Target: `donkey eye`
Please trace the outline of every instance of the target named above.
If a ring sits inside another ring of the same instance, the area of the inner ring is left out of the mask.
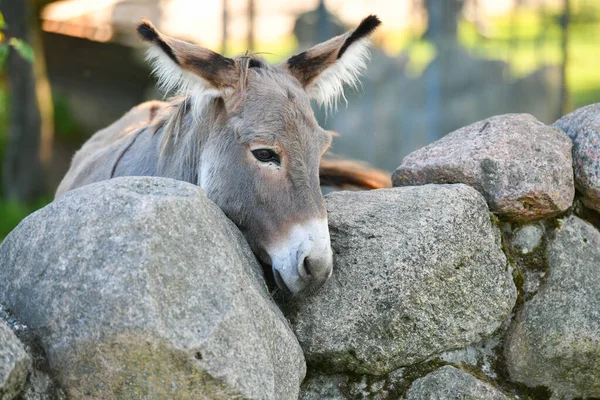
[[[269,149],[256,149],[258,150],[253,150],[252,153],[256,159],[262,162],[274,162],[278,164],[280,163],[280,159],[278,154],[273,151]]]

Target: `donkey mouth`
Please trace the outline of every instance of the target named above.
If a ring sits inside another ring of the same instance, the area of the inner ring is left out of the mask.
[[[283,293],[287,296],[292,296],[292,292],[286,284],[278,270],[272,269],[274,278],[276,284]]]
[[[259,260],[263,270],[263,276],[270,292],[274,297],[282,299],[292,297],[293,293],[285,283],[279,271],[273,269],[271,264],[266,262],[263,260]]]

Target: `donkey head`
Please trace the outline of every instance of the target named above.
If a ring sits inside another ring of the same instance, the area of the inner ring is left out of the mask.
[[[195,119],[200,143],[196,182],[241,230],[255,253],[263,263],[271,265],[276,283],[281,289],[294,295],[310,293],[316,290],[332,275],[332,256],[325,203],[319,186],[319,162],[331,143],[330,135],[319,127],[310,105],[311,98],[330,108],[343,93],[343,84],[356,85],[358,74],[366,67],[368,36],[380,23],[376,16],[368,16],[355,30],[329,40],[290,58],[281,65],[272,66],[262,59],[252,56],[228,58],[203,48],[162,35],[146,20],[138,28],[141,37],[152,44],[149,53],[160,81],[167,89],[179,88],[192,103],[191,112]]]

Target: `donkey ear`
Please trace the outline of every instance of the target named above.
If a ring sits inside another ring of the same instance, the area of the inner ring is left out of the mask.
[[[317,45],[306,51],[289,58],[285,66],[292,75],[297,78],[310,96],[326,107],[331,107],[343,93],[343,84],[356,86],[358,82],[358,76],[366,67],[366,61],[369,57],[368,48],[370,41],[368,37],[382,22],[374,15],[370,15],[362,21],[356,29]]]
[[[202,92],[211,92],[215,95],[227,93],[233,90],[239,80],[238,65],[235,60],[223,56],[208,49],[163,35],[148,20],[144,20],[136,29],[142,39],[151,44],[148,53],[148,59],[151,60],[161,88],[167,92],[175,89],[181,92],[191,91],[195,93]]]

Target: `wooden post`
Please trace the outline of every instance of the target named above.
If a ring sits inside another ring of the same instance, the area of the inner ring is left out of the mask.
[[[248,19],[247,47],[247,50],[254,51],[255,47],[255,37],[254,33],[255,17],[255,5],[254,0],[248,0],[248,7],[247,11]]]
[[[221,54],[226,55],[227,50],[228,30],[228,1],[226,0],[222,0],[222,7],[223,5],[222,14],[222,39]]]
[[[8,144],[4,154],[2,184],[3,194],[6,199],[22,202],[34,200],[45,192],[45,188],[40,159],[40,143],[41,119],[36,92],[36,83],[33,65],[18,55],[15,51],[11,51],[7,61],[8,82],[11,93],[10,122]],[[33,20],[29,1],[15,0],[3,1],[0,5],[7,24],[7,36],[15,37],[31,43],[31,36],[28,23]]]
[[[570,14],[570,0],[563,0],[563,14],[561,20],[562,36],[561,40],[562,60],[560,82],[560,97],[559,108],[557,118],[558,118],[564,115],[568,112],[568,97],[567,78],[568,56],[568,34]]]

